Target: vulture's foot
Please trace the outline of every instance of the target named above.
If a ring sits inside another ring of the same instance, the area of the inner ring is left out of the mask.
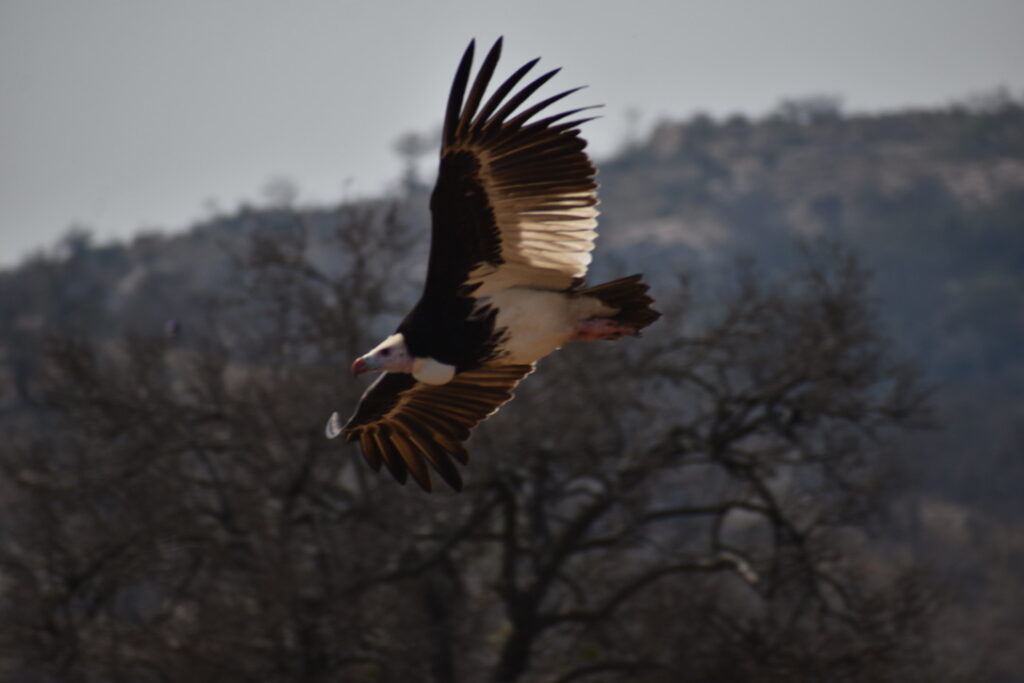
[[[625,336],[638,334],[638,330],[631,326],[621,324],[610,318],[590,318],[577,323],[575,332],[569,341],[581,341],[586,342],[602,340],[613,340]]]

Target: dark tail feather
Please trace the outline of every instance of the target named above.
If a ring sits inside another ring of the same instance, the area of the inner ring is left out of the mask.
[[[661,313],[650,307],[655,301],[647,294],[649,286],[641,281],[641,275],[637,274],[578,291],[577,294],[595,297],[605,304],[617,308],[618,312],[609,318],[622,324],[633,327],[638,331],[651,324],[660,317]]]

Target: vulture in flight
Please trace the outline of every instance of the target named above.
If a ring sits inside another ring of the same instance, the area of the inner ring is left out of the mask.
[[[590,107],[537,116],[579,88],[568,90],[526,105],[531,96],[559,71],[555,69],[519,86],[538,59],[526,63],[485,97],[501,51],[500,37],[486,56],[470,86],[474,47],[471,41],[460,62],[450,93],[443,127],[438,178],[431,197],[432,235],[423,295],[391,336],[352,363],[352,373],[383,372],[365,392],[354,414],[343,426],[337,412],[328,420],[326,435],[359,442],[367,463],[378,472],[382,463],[401,484],[411,475],[424,490],[431,490],[431,469],[457,491],[463,484],[453,458],[465,466],[469,458],[463,444],[473,428],[512,398],[515,386],[533,371],[536,362],[568,342],[603,340],[636,334],[659,317],[640,274],[585,288],[584,279],[594,245],[597,212],[595,173],[578,128],[591,118],[574,116]]]

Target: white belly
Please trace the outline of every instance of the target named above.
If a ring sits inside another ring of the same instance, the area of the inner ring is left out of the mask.
[[[497,308],[496,328],[505,328],[507,337],[502,343],[503,354],[499,360],[509,364],[532,363],[551,353],[567,342],[573,335],[578,321],[601,313],[605,307],[590,297],[570,297],[561,292],[526,288],[509,288],[479,301],[481,306],[489,304]]]

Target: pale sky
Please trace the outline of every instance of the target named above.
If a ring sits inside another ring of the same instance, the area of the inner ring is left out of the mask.
[[[395,183],[401,168],[393,143],[402,132],[436,129],[457,61],[471,37],[485,49],[500,35],[506,36],[499,78],[532,57],[542,56],[541,67],[564,67],[545,93],[585,84],[589,87],[569,100],[576,105],[604,103],[603,118],[586,126],[596,158],[614,151],[626,136],[628,111],[638,110],[644,129],[659,118],[683,118],[695,112],[765,114],[784,96],[835,94],[853,111],[940,105],[1003,85],[1019,96],[1024,90],[1024,2],[1017,0],[779,0],[658,1],[544,0],[373,1],[318,0],[0,0],[0,266],[10,266],[31,250],[54,242],[72,223],[92,229],[101,241],[145,230],[178,231],[210,213],[210,201],[228,212],[245,200],[260,204],[262,187],[281,176],[297,184],[300,204],[326,203],[379,193]]]

